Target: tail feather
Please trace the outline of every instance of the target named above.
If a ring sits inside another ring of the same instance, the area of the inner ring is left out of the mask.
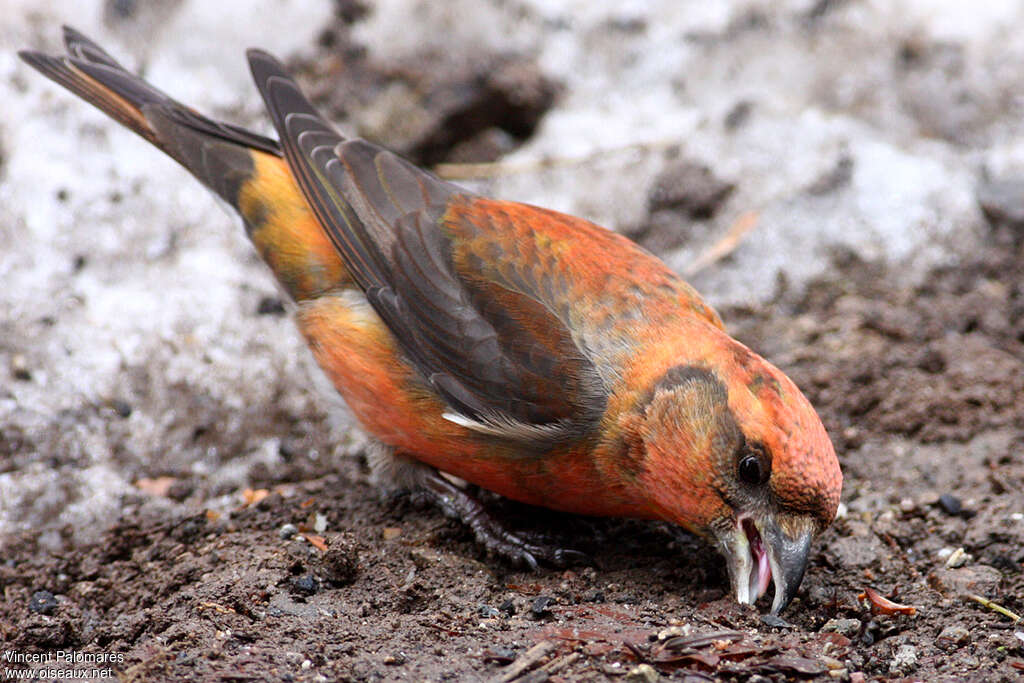
[[[235,208],[242,217],[251,241],[294,301],[304,301],[352,284],[351,278],[299,189],[276,141],[230,124],[215,121],[177,101],[125,69],[111,55],[74,29],[64,28],[66,55],[52,56],[33,51],[23,51],[18,54],[28,64],[146,139],[185,167],[196,178]]]
[[[281,156],[282,152],[276,141],[234,125],[215,121],[182,104],[127,70],[103,49],[73,28],[63,27],[67,56],[52,56],[29,50],[18,52],[21,59],[40,72],[88,102],[159,148],[180,163],[201,181],[233,204],[238,183],[232,179],[246,168],[251,169],[250,149]]]

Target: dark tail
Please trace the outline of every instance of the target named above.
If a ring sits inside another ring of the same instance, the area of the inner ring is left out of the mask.
[[[29,50],[18,52],[21,59],[51,79],[85,100],[162,150],[181,164],[202,182],[232,204],[236,203],[238,185],[251,175],[253,166],[251,151],[257,150],[278,156],[283,155],[277,142],[237,126],[212,120],[175,100],[127,70],[99,46],[74,29],[64,26],[64,39],[68,55],[56,57]]]

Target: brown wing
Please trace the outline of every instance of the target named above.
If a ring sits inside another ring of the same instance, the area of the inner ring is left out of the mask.
[[[475,200],[472,195],[363,140],[346,140],[317,113],[279,62],[266,52],[249,51],[250,67],[281,139],[283,152],[307,199],[355,279],[415,367],[454,411],[448,418],[475,430],[540,445],[581,437],[598,421],[607,398],[594,366],[576,346],[564,323],[525,288],[511,288],[485,277],[480,269],[453,264],[453,233],[444,226],[450,207]]]

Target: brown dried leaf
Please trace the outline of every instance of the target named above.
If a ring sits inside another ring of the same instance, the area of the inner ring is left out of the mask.
[[[266,489],[255,489],[247,488],[242,493],[243,500],[245,505],[249,506],[257,504],[271,494],[270,491]]]
[[[745,633],[737,631],[726,631],[717,631],[687,636],[675,636],[665,641],[663,646],[665,649],[678,650],[695,649],[715,645],[717,641],[734,642],[738,642],[746,637]]]
[[[162,497],[166,497],[171,487],[178,479],[170,476],[162,476],[154,478],[142,478],[136,481],[134,485],[143,492],[153,496]]]
[[[884,614],[888,615],[897,614],[901,614],[912,616],[916,614],[917,608],[913,606],[897,603],[883,596],[873,589],[868,586],[857,598],[862,601],[868,600],[872,614]]]
[[[827,672],[827,666],[818,660],[792,656],[781,655],[772,658],[758,667],[761,672],[792,674],[797,674],[807,676],[816,676]]]
[[[300,532],[300,535],[308,541],[312,545],[321,551],[326,552],[328,549],[325,538],[316,534]]]

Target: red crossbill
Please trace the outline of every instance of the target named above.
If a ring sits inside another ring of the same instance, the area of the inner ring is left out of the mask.
[[[527,563],[565,558],[568,553],[527,543],[501,528],[468,494],[438,473],[446,473],[521,502],[571,513],[666,520],[708,539],[724,553],[738,602],[751,604],[774,582],[773,613],[787,606],[802,580],[812,537],[835,516],[843,479],[830,441],[813,407],[784,373],[726,334],[719,316],[667,265],[625,237],[578,218],[523,204],[487,199],[436,177],[376,145],[343,136],[319,115],[278,61],[258,49],[248,52],[250,66],[280,141],[202,116],[125,70],[111,56],[73,29],[65,29],[66,57],[21,52],[22,59],[166,152],[241,214],[251,241],[297,307],[297,323],[316,359],[375,442],[373,463],[400,482],[429,491],[446,510],[461,517],[490,550]]]

